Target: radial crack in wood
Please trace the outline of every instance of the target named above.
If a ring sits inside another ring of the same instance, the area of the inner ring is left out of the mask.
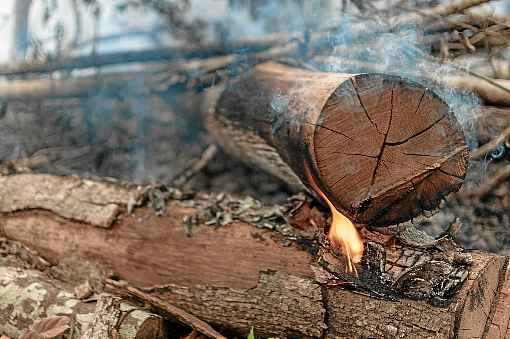
[[[428,89],[414,82],[399,77],[382,74],[341,74],[310,72],[273,63],[267,63],[258,66],[228,86],[214,102],[215,108],[209,118],[209,128],[227,151],[270,172],[296,188],[302,183],[313,191],[304,168],[309,167],[320,188],[340,211],[357,223],[378,226],[390,225],[409,220],[427,210],[434,210],[445,195],[460,188],[467,169],[468,149],[459,124],[446,103]]]

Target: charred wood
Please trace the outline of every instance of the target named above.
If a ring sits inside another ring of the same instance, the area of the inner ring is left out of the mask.
[[[294,207],[263,206],[252,200],[238,200],[224,196],[197,195],[193,200],[169,201],[166,215],[158,217],[149,207],[131,208],[124,202],[115,202],[121,211],[112,226],[105,228],[70,219],[54,208],[42,207],[37,200],[15,211],[8,207],[10,202],[1,202],[1,234],[34,249],[52,265],[71,260],[78,262],[88,261],[100,267],[105,267],[143,293],[137,295],[142,299],[147,295],[182,309],[218,328],[229,329],[232,333],[247,334],[252,325],[263,336],[329,337],[363,335],[381,338],[387,336],[481,337],[496,326],[507,327],[509,315],[508,301],[503,292],[506,283],[507,258],[477,252],[464,252],[448,238],[433,239],[421,249],[409,246],[417,234],[409,233],[396,240],[377,233],[364,233],[368,250],[359,268],[357,278],[343,272],[343,258],[335,254],[323,240],[324,215],[305,201]],[[55,198],[53,204],[60,204],[74,178],[59,177],[61,192],[47,191],[46,176],[25,174],[24,179],[41,188],[38,195],[52,194]],[[89,187],[98,195],[109,196],[116,185],[99,182]],[[72,202],[77,213],[83,208],[87,212],[89,196]],[[17,200],[20,192],[10,192],[11,199]],[[20,180],[12,175],[5,180]]]
[[[408,220],[426,210],[435,209],[442,196],[459,188],[466,170],[468,152],[460,127],[447,105],[432,92],[417,84],[394,76],[364,74],[360,75],[310,72],[273,63],[267,63],[258,66],[227,87],[213,103],[212,113],[209,118],[209,129],[227,151],[250,163],[257,165],[295,187],[306,186],[312,189],[307,171],[311,173],[320,188],[340,211],[356,222],[373,226],[393,224]]]

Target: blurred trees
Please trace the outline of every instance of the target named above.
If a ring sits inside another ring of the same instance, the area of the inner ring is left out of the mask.
[[[13,13],[14,23],[11,52],[11,60],[22,60],[25,58],[28,48],[29,43],[28,26],[28,21],[29,13],[32,2],[32,0],[15,0],[14,3]]]

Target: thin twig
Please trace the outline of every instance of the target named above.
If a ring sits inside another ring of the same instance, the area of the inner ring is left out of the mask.
[[[497,148],[497,146],[504,142],[509,138],[510,138],[510,127],[507,127],[499,136],[475,150],[471,155],[471,159],[474,160],[478,160],[482,159],[485,155],[491,152]]]
[[[185,311],[158,298],[142,291],[134,287],[130,286],[125,282],[121,282],[107,279],[105,283],[107,288],[111,290],[115,293],[125,297],[130,297],[147,304],[154,308],[156,310],[165,313],[165,315],[170,316],[182,323],[191,327],[197,331],[211,338],[218,339],[226,339],[226,337],[222,335],[211,327],[210,325]]]
[[[172,180],[172,186],[176,187],[180,187],[184,185],[193,177],[205,168],[208,164],[214,157],[217,153],[218,149],[217,145],[211,143],[201,154],[200,158],[196,159],[192,164],[187,167]]]
[[[490,2],[492,0],[465,0],[461,1],[455,1],[449,4],[442,4],[427,10],[423,11],[423,13],[429,16],[448,16],[457,13],[462,13],[468,9]]]
[[[477,191],[476,195],[482,200],[486,199],[495,189],[510,178],[510,163],[504,167],[500,169],[492,176],[490,180]]]

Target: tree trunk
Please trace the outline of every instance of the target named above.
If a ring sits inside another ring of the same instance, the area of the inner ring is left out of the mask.
[[[427,210],[435,209],[443,196],[460,188],[467,169],[468,149],[459,125],[447,105],[429,90],[409,81],[393,76],[378,74],[353,75],[349,74],[315,73],[271,63],[258,66],[239,80],[232,83],[220,94],[208,127],[227,151],[272,173],[293,186],[303,183],[312,190],[315,182],[337,209],[357,223],[378,226],[392,225],[409,220]]]
[[[407,235],[392,240],[378,233],[364,233],[367,250],[358,270],[358,278],[343,272],[344,263],[323,240],[324,216],[307,202],[290,206],[263,206],[252,199],[239,200],[226,196],[197,195],[193,200],[171,201],[166,206],[167,213],[159,218],[151,208],[139,207],[132,210],[133,204],[110,197],[136,195],[144,189],[72,178],[30,174],[4,177],[0,190],[1,234],[36,250],[53,265],[67,261],[71,270],[85,260],[114,271],[115,275],[154,297],[187,311],[215,327],[239,335],[246,335],[253,325],[260,336],[335,337],[365,336],[378,338],[389,337],[479,337],[504,338],[510,315],[510,300],[506,299],[508,259],[504,257],[477,252],[463,252],[447,238],[435,240],[423,247],[411,247],[413,237]],[[90,205],[96,205],[98,218],[93,222],[104,227],[93,226],[89,221]],[[105,227],[113,204],[119,213],[109,227]],[[170,196],[184,198],[175,189],[164,191]],[[64,204],[75,212],[71,215],[56,207]],[[17,204],[26,198],[29,182],[33,198]],[[84,189],[82,196],[75,188]]]

